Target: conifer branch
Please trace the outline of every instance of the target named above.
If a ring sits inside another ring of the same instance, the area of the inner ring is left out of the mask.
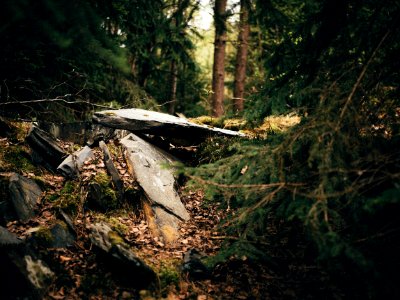
[[[341,123],[348,108],[355,94],[355,93],[360,85],[369,67],[376,55],[379,50],[391,31],[391,29],[389,29],[384,35],[374,50],[367,62],[364,66],[359,75],[356,82],[353,87],[348,97],[347,98],[343,108],[342,108],[336,128],[336,131],[338,131]]]

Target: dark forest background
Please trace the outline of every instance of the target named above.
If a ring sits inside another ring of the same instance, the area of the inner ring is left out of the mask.
[[[265,262],[280,256],[271,252],[272,245],[280,245],[282,251],[291,250],[306,261],[317,261],[349,298],[399,298],[400,204],[400,104],[399,100],[400,60],[399,2],[394,0],[305,0],[256,0],[248,2],[250,32],[249,36],[244,107],[242,111],[232,110],[232,82],[226,84],[225,103],[225,116],[243,117],[254,127],[269,115],[295,113],[303,118],[301,123],[284,133],[271,132],[266,139],[240,140],[230,143],[211,141],[203,164],[184,171],[206,191],[209,201],[218,201],[238,211],[228,222],[229,237],[220,258],[229,257],[234,251]],[[191,22],[200,8],[200,2],[191,0],[124,0],[116,1],[66,0],[4,0],[0,12],[0,115],[17,120],[70,122],[89,119],[94,111],[105,108],[138,107],[193,116],[211,114],[210,83],[201,76],[202,71],[195,58],[196,41],[202,34]],[[235,67],[234,55],[237,44],[233,41],[224,64],[227,74],[233,74]],[[236,24],[224,25],[229,37],[236,39]],[[222,16],[227,17],[235,10],[228,7]]]

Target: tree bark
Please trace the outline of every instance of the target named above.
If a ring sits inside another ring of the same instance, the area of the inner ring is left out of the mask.
[[[249,0],[240,0],[240,19],[238,39],[238,44],[237,51],[235,68],[234,91],[233,97],[234,103],[234,108],[235,112],[242,112],[244,108],[244,94],[246,75],[246,68],[248,52],[248,43],[250,31],[249,18]]]
[[[224,113],[223,100],[224,102],[224,80],[225,72],[224,68],[225,54],[226,41],[227,37],[226,30],[226,10],[227,0],[215,0],[214,14],[215,30],[214,53],[213,75],[212,82],[212,112],[213,116],[218,117],[222,116]]]
[[[177,67],[177,63],[175,59],[174,58],[171,62],[170,69],[170,87],[169,106],[169,114],[174,114],[177,100],[176,96],[177,94],[178,71]]]

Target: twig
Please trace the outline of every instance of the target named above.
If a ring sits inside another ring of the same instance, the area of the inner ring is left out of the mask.
[[[222,188],[254,188],[267,189],[275,187],[287,186],[294,187],[303,186],[306,184],[304,183],[284,183],[284,182],[265,184],[224,184],[218,183],[200,178],[200,177],[189,175],[188,177],[203,184],[206,184],[216,186]]]
[[[21,101],[13,101],[0,103],[0,106],[11,105],[15,104],[20,105],[31,104],[49,102],[62,102],[66,104],[86,104],[98,107],[110,109],[115,109],[108,106],[104,105],[97,104],[86,101],[81,100],[73,101],[68,101],[62,98],[58,98],[46,99],[40,99]]]
[[[369,66],[376,55],[378,51],[389,34],[391,30],[389,29],[384,35],[374,50],[367,62],[364,66],[357,79],[357,80],[352,89],[351,92],[347,98],[344,106],[341,111],[338,122],[336,127],[336,131],[338,131],[341,123],[346,112],[349,106],[356,91],[360,85],[362,80],[364,77]]]

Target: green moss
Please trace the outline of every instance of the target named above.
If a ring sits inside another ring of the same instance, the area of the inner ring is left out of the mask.
[[[48,190],[46,189],[51,188],[51,185],[45,180],[41,177],[40,176],[36,176],[32,178],[40,187],[43,190]]]
[[[2,158],[4,171],[12,171],[19,172],[23,171],[28,172],[33,172],[37,171],[36,167],[35,167],[30,159],[30,156],[26,149],[22,146],[10,146],[2,150],[3,153],[0,156]]]
[[[157,274],[158,274],[160,285],[160,289],[162,293],[163,293],[169,290],[167,289],[172,286],[176,288],[180,287],[179,286],[180,278],[179,267],[178,269],[179,262],[176,260],[162,260],[158,268]]]
[[[63,189],[60,191],[59,195],[50,195],[48,199],[53,202],[54,207],[63,209],[67,213],[74,215],[76,214],[81,203],[80,199],[79,186],[80,185],[73,181],[67,181],[64,185]]]
[[[223,118],[219,118],[208,116],[199,116],[201,117],[191,118],[189,119],[191,122],[202,125],[207,125],[215,127],[222,127],[224,124]]]
[[[118,208],[120,205],[117,195],[116,191],[112,188],[110,184],[112,181],[110,176],[109,176],[105,173],[97,173],[97,174],[94,179],[94,184],[95,182],[98,186],[100,194],[97,196],[101,198],[96,201],[100,204],[101,204],[102,209],[107,210],[112,210]]]
[[[119,221],[116,217],[109,217],[108,219],[108,223],[119,233],[123,235],[128,233],[129,229],[128,226],[127,226]]]
[[[50,229],[48,227],[42,226],[36,231],[35,236],[38,242],[43,245],[49,245],[53,242],[54,238],[52,234]]]
[[[70,194],[74,192],[75,190],[76,184],[72,181],[67,181],[67,183],[66,181],[62,190],[61,189],[61,194]]]
[[[118,233],[114,231],[110,231],[108,234],[108,236],[110,240],[112,245],[115,246],[119,245],[123,246],[127,246],[127,245],[123,239]]]

